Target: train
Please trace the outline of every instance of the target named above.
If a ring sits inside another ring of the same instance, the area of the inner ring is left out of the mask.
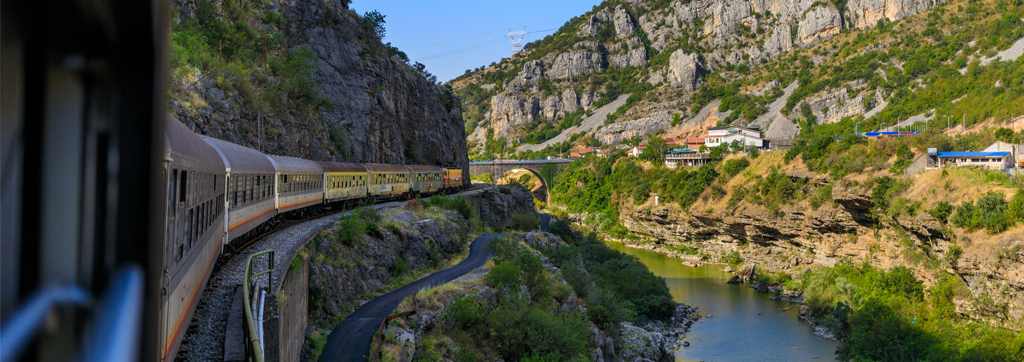
[[[196,134],[174,117],[168,114],[163,162],[163,177],[165,206],[162,231],[163,272],[160,307],[161,362],[174,359],[218,257],[243,242],[272,229],[286,217],[303,217],[355,205],[458,192],[464,187],[462,169],[425,165],[404,165],[316,161],[264,154],[254,149],[211,137]]]

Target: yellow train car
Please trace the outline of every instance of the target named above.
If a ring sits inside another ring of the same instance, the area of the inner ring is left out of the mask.
[[[368,184],[368,192],[370,197],[374,197],[380,199],[394,199],[408,197],[411,191],[410,184],[410,171],[404,166],[399,165],[377,164],[364,164],[368,172],[369,181]]]
[[[278,213],[295,212],[304,213],[308,211],[314,211],[322,205],[324,196],[323,169],[317,162],[296,158],[277,156],[266,156],[274,165],[276,173],[276,183],[277,207]]]
[[[445,192],[451,193],[460,190],[463,186],[462,169],[450,168],[443,168],[443,185]]]
[[[411,185],[413,193],[417,195],[427,195],[435,193],[442,189],[443,185],[443,171],[440,167],[434,166],[410,165],[406,167],[410,170],[411,176]]]
[[[325,203],[349,203],[367,197],[367,186],[369,175],[365,166],[357,163],[327,162],[318,162],[324,169]]]

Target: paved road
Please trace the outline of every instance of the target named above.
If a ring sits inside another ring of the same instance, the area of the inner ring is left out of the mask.
[[[446,283],[483,265],[492,255],[486,248],[488,241],[503,234],[486,234],[473,241],[470,247],[470,255],[465,261],[451,268],[430,275],[377,298],[365,304],[346,318],[328,335],[326,344],[319,359],[320,362],[357,361],[367,361],[372,338],[383,321],[406,297],[424,288],[429,288]],[[547,232],[551,216],[541,212],[541,228]]]

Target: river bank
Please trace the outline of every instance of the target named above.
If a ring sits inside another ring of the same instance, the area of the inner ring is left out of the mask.
[[[618,242],[607,242],[611,248],[635,257],[656,275],[665,279],[671,293],[677,302],[689,304],[699,309],[704,318],[692,327],[684,340],[689,346],[678,349],[675,354],[676,361],[718,360],[741,361],[830,361],[835,360],[836,342],[817,336],[814,329],[807,326],[800,318],[800,303],[772,299],[771,294],[759,293],[748,284],[726,284],[733,275],[724,271],[721,265],[707,264],[692,266],[685,264],[693,260],[679,258],[643,248]]]

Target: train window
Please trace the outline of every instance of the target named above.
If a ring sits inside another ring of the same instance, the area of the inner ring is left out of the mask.
[[[186,202],[187,187],[188,175],[186,170],[182,170],[180,177],[180,183],[179,198],[178,202]]]
[[[175,168],[172,173],[172,177],[170,191],[170,200],[171,214],[174,215],[176,214],[176,204],[178,184],[179,170]]]

